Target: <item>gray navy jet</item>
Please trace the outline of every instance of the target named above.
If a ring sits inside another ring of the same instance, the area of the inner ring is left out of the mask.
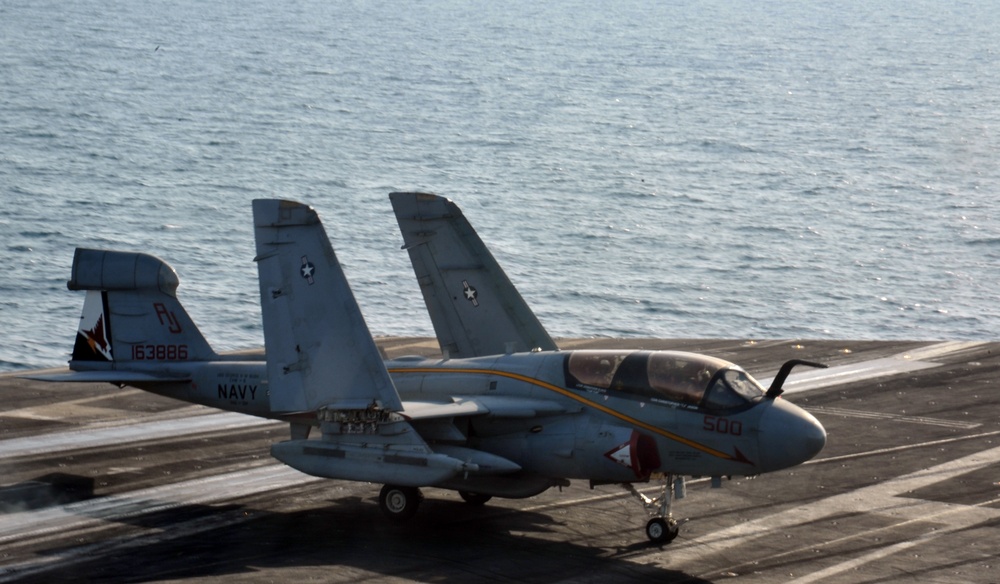
[[[630,491],[650,514],[645,535],[659,545],[674,540],[679,527],[671,512],[672,500],[683,495],[684,476],[751,476],[795,466],[814,457],[825,445],[826,431],[812,415],[780,397],[784,380],[794,365],[822,366],[793,359],[784,365],[767,390],[737,365],[718,358],[686,352],[629,350],[559,350],[464,216],[451,200],[425,193],[391,193],[390,198],[443,354],[441,358],[406,357],[383,361],[317,214],[310,206],[286,200],[253,200],[253,211],[265,346],[264,360],[215,353],[176,298],[178,274],[161,259],[141,253],[77,248],[68,287],[87,292],[68,372],[31,377],[50,381],[109,382],[216,408],[285,421],[290,426],[290,439],[271,445],[271,456],[302,472],[320,477],[381,483],[380,508],[393,521],[412,517],[422,499],[420,487],[452,489],[473,505],[494,497],[525,498],[578,478],[593,485],[618,484]],[[635,484],[656,483],[658,496],[648,497]]]

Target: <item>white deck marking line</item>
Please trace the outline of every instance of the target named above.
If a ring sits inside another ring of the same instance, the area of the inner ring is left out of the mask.
[[[4,411],[0,411],[0,416],[7,417],[17,417],[29,419],[39,419],[43,420],[58,419],[39,413],[40,411],[68,407],[85,407],[89,404],[95,402],[106,401],[113,397],[125,397],[127,396],[147,393],[143,390],[130,388],[126,390],[120,390],[113,395],[109,394],[104,394],[63,401],[51,402],[34,406],[8,410]]]
[[[969,430],[981,427],[982,423],[955,421],[937,418],[931,418],[901,414],[894,414],[821,406],[809,406],[809,412],[815,414],[822,414],[866,419],[919,424]]]
[[[283,465],[268,465],[250,470],[234,472],[154,487],[43,509],[0,515],[0,545],[16,545],[20,542],[72,530],[100,529],[109,523],[189,505],[218,503],[265,492],[326,480],[304,474]],[[18,564],[0,566],[0,582],[10,581],[60,565],[69,565],[91,558],[92,546],[65,548],[51,555]],[[203,519],[183,523],[197,527],[180,532],[172,525],[169,532],[171,538],[221,526],[219,522]],[[126,541],[141,540],[146,544],[145,536],[130,534],[116,539]],[[103,552],[111,539],[97,544]],[[223,522],[229,524],[246,520],[241,518]]]
[[[137,535],[135,533],[103,540],[62,550],[59,555],[47,556],[15,564],[0,566],[0,583],[16,582],[30,576],[34,576],[58,567],[66,568],[97,557],[123,553],[130,550],[178,539],[187,538],[209,530],[224,528],[248,521],[243,514],[228,513],[221,516],[216,514],[171,524],[168,530],[158,531],[148,529]]]
[[[888,357],[879,359],[821,369],[798,370],[790,375],[784,386],[784,394],[791,394],[838,385],[843,385],[876,378],[896,375],[940,366],[939,364],[920,361],[904,360],[894,357]],[[772,379],[760,380],[762,385],[768,388]]]
[[[898,355],[898,358],[904,359],[921,360],[929,360],[966,350],[973,349],[989,343],[982,341],[946,341],[910,350]]]
[[[78,528],[89,523],[115,521],[128,517],[150,514],[185,505],[209,504],[286,487],[325,480],[307,475],[283,465],[269,464],[255,469],[237,471],[152,487],[41,509],[10,513],[0,515],[0,544],[60,531]]]
[[[1000,430],[971,435],[952,437],[925,442],[917,444],[907,444],[874,450],[829,457],[818,459],[813,459],[802,463],[802,466],[856,459],[861,458],[920,448],[943,445],[961,441],[965,441],[996,436],[1000,435]]]
[[[826,369],[798,369],[790,375],[784,386],[784,393],[791,394],[832,386],[858,382],[876,378],[897,375],[942,366],[927,360],[941,357],[987,344],[986,342],[964,342],[950,341],[930,345],[888,357],[837,366]],[[768,387],[774,378],[766,378],[758,380],[764,387]]]
[[[956,505],[910,498],[906,494],[1000,462],[1000,446],[874,485],[802,505],[699,537],[671,550],[670,559],[673,566],[692,565],[706,555],[717,554],[734,547],[746,545],[756,539],[769,536],[771,532],[788,529],[822,520],[831,516],[854,513],[879,514],[896,522],[895,526],[912,521],[916,522],[952,515],[948,528],[960,529],[1000,518],[1000,510],[977,505]],[[870,531],[853,532],[850,537],[865,537]],[[974,513],[958,513],[957,509],[973,509]],[[822,542],[809,547],[824,546]]]
[[[947,515],[963,514],[969,517],[950,521],[948,526],[920,535],[914,539],[901,542],[882,548],[854,559],[843,562],[809,574],[800,578],[790,581],[789,584],[807,584],[825,579],[885,558],[916,546],[926,544],[938,538],[983,522],[980,513],[980,509],[1000,502],[1000,498],[968,506],[959,506],[948,509],[944,509],[935,514],[918,519],[914,519],[897,524],[865,532],[866,535],[878,531],[884,531],[920,521],[934,521]],[[858,537],[857,533],[852,535],[822,544],[826,546]],[[820,546],[811,546],[811,549]]]
[[[234,429],[241,429],[270,424],[281,424],[277,421],[237,413],[228,412],[216,414],[211,414],[110,427],[99,429],[85,429],[38,435],[0,441],[0,459],[41,454],[52,454],[59,451],[67,451],[124,444],[135,442],[179,437],[188,434]]]
[[[130,391],[70,401],[52,402],[48,404],[0,412],[0,419],[5,417],[58,422],[69,420],[74,422],[73,430],[91,430],[133,424],[219,413],[218,409],[189,403],[169,410],[139,413],[119,410],[113,406],[89,406],[88,403],[112,400],[118,397],[134,393],[148,395],[144,390],[135,389]],[[88,422],[76,423],[76,419],[67,416],[66,410],[71,408],[71,412],[84,412],[85,416],[98,418]],[[108,411],[116,411],[118,417],[107,417]],[[52,413],[42,413],[48,411]]]

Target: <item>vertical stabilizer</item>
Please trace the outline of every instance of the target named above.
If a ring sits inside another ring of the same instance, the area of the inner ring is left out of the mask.
[[[373,404],[390,411],[402,411],[402,405],[318,216],[311,207],[295,202],[269,199],[253,201],[253,208],[264,334],[272,411],[280,412],[312,411],[322,408],[341,410],[362,410]]]
[[[442,350],[451,357],[469,357],[535,350],[557,350],[555,344],[458,207],[450,200],[433,194],[396,192],[389,195],[423,296]]]
[[[75,253],[69,289],[87,291],[70,367],[77,370],[113,368],[115,363],[132,362],[176,362],[210,360],[217,356],[177,299],[176,292],[179,280],[175,271],[160,259],[148,254],[78,248]]]

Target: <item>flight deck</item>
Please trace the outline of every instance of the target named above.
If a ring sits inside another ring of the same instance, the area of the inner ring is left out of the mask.
[[[419,513],[405,525],[388,524],[378,507],[379,485],[316,478],[298,472],[269,457],[270,444],[289,438],[285,424],[189,404],[110,384],[41,383],[0,375],[0,582],[304,581],[345,582],[719,582],[997,582],[1000,573],[1000,342],[945,342],[560,339],[561,349],[672,349],[702,353],[738,363],[766,386],[784,361],[795,358],[826,363],[829,369],[795,371],[781,396],[815,414],[829,433],[824,451],[804,465],[750,479],[725,480],[715,489],[708,478],[687,480],[686,497],[675,502],[673,512],[684,523],[678,538],[668,545],[650,544],[638,529],[646,517],[625,490],[614,486],[591,487],[582,480],[523,500],[494,499],[484,506],[469,506],[455,492],[428,488]],[[377,338],[389,357],[437,354],[434,339]]]

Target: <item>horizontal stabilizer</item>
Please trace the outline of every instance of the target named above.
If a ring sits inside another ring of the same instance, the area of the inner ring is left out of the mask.
[[[107,382],[117,384],[129,385],[139,383],[176,383],[187,382],[191,380],[191,376],[183,376],[177,377],[131,371],[102,370],[91,370],[89,371],[69,371],[18,375],[19,378],[42,381],[53,382],[84,383]]]

